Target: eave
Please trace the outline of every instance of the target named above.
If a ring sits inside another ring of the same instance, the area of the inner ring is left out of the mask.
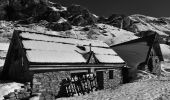
[[[112,68],[112,69],[116,68],[114,69],[118,68],[122,68],[125,64],[126,63],[111,63],[107,64],[109,63],[105,64],[49,64],[45,63],[47,64],[34,64],[30,65],[29,70],[32,71],[36,71],[40,70],[38,71],[53,70],[78,70],[89,69],[93,68],[98,69],[105,69]]]

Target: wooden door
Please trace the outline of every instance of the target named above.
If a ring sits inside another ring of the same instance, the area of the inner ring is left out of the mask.
[[[104,89],[104,76],[103,71],[98,71],[96,72],[97,82],[98,88],[99,90]]]

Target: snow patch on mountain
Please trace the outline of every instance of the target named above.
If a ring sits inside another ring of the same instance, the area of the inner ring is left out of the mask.
[[[132,30],[136,33],[138,33],[142,31],[146,31],[150,30],[158,33],[159,35],[168,36],[170,35],[170,23],[164,18],[158,18],[147,16],[136,14],[137,15],[132,15],[128,17],[132,20],[133,26],[132,26],[134,30]]]
[[[113,44],[111,45],[117,44],[131,40],[139,38],[133,34],[135,33],[132,33],[132,32],[117,28],[118,27],[114,27],[106,24],[97,24],[97,26],[101,29],[103,29],[105,35],[106,33],[107,36],[102,38],[98,38],[101,39],[102,41],[102,39],[107,43],[111,42],[110,45]]]
[[[67,20],[61,17],[61,18],[56,22],[61,23],[67,22]]]

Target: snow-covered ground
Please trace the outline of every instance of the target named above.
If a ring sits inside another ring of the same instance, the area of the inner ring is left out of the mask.
[[[88,95],[81,96],[77,97],[65,98],[60,98],[56,100],[170,100],[170,84],[169,80],[165,80],[154,78],[149,80],[137,82],[125,84],[121,86],[116,89],[104,90],[88,94]]]
[[[163,56],[164,61],[162,62],[161,63],[161,69],[164,73],[168,74],[169,77],[170,73],[170,46],[165,44],[160,44],[161,51]]]
[[[14,92],[15,89],[21,89],[21,85],[22,86],[24,85],[19,83],[13,82],[9,82],[11,83],[0,83],[0,100],[1,100],[5,99],[2,97],[4,96],[10,93],[10,92]]]
[[[0,59],[0,66],[1,68],[4,64],[5,60],[4,59]]]
[[[14,92],[15,89],[20,89],[23,84],[18,83],[14,82],[4,82],[4,83],[0,81],[0,100],[3,100],[3,96],[9,94],[10,92]],[[1,68],[4,64],[7,51],[9,47],[9,43],[0,43],[0,66]]]
[[[170,46],[165,44],[160,44],[161,51],[165,62],[170,62]]]
[[[3,51],[7,51],[9,47],[9,43],[0,43],[0,52],[2,50]]]
[[[151,30],[158,33],[160,35],[169,36],[170,34],[169,35],[170,31],[170,24],[168,19],[164,18],[157,18],[143,15],[137,14],[129,16],[130,19],[135,22],[133,25],[135,33],[139,33],[138,32]]]
[[[7,52],[7,51],[9,47],[9,43],[0,43],[0,67],[2,67],[4,65],[5,59]]]

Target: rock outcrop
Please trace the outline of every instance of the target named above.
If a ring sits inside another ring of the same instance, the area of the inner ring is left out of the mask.
[[[79,5],[73,5],[69,7],[68,6],[67,10],[69,14],[69,18],[68,19],[71,23],[72,24],[78,26],[90,25],[94,24],[96,20],[94,16],[93,18],[93,16],[89,11],[89,10]]]
[[[53,23],[49,23],[48,28],[49,28],[55,31],[63,31],[70,30],[72,28],[70,24],[71,23],[65,22],[60,23],[54,22]]]

